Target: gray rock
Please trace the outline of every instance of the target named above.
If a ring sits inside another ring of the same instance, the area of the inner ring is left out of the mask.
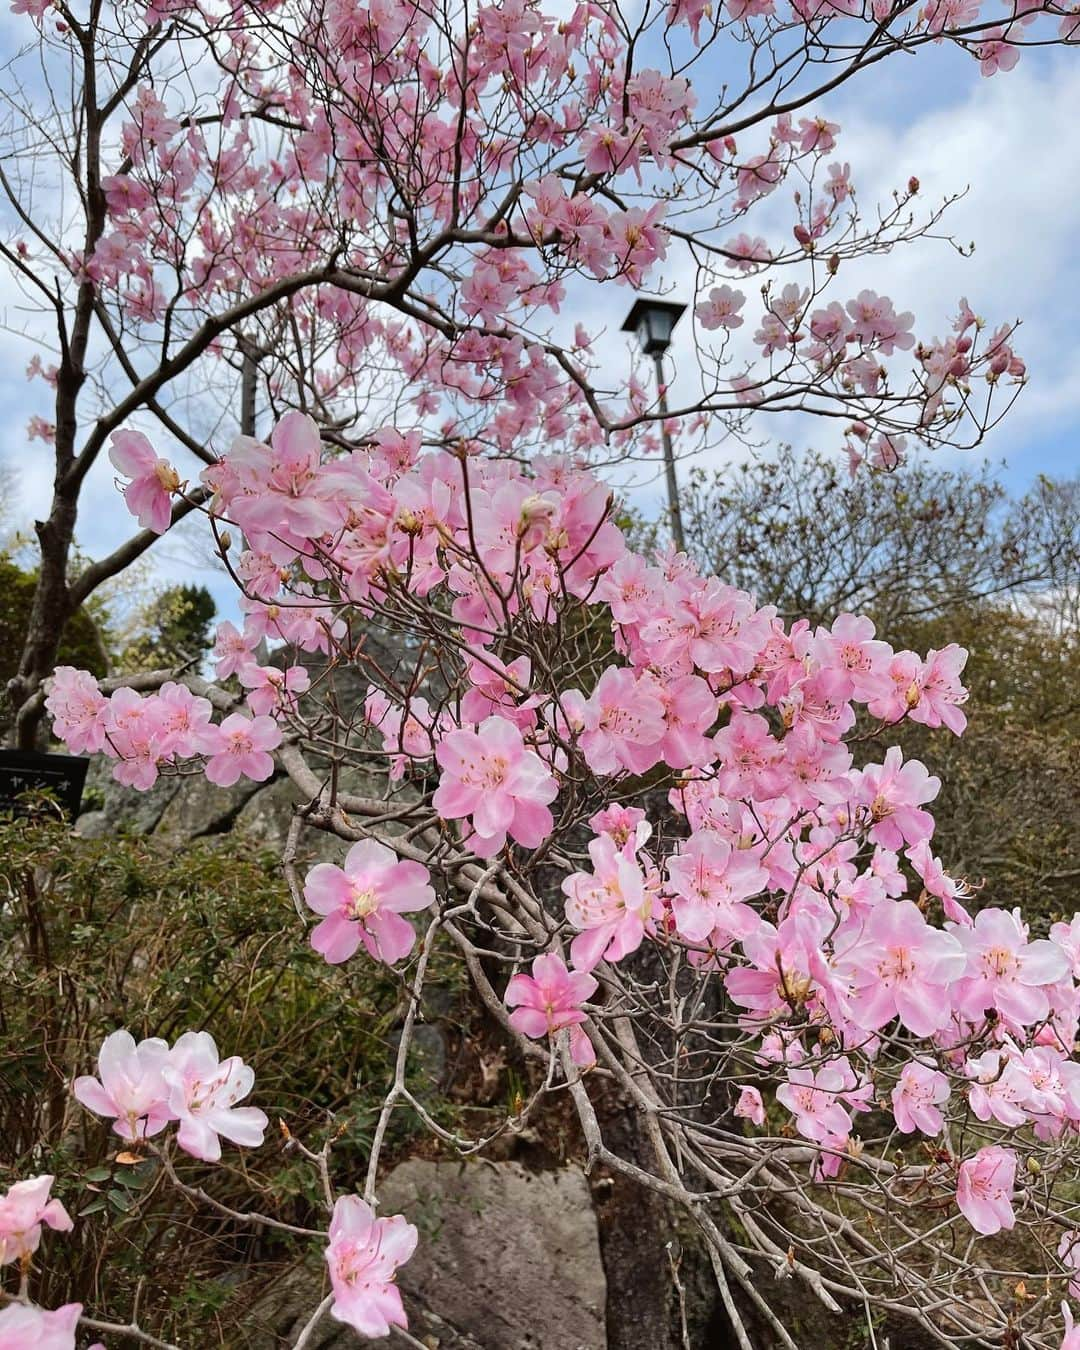
[[[153,829],[154,836],[168,844],[179,845],[194,838],[221,833],[231,828],[244,804],[260,790],[261,785],[243,779],[231,788],[220,788],[210,783],[200,774],[180,778],[178,789],[169,800]]]
[[[400,1164],[381,1182],[379,1214],[403,1213],[419,1228],[420,1240],[414,1256],[398,1273],[412,1335],[431,1350],[607,1350],[604,1316],[606,1289],[595,1219],[584,1174],[577,1168],[533,1174],[517,1163],[445,1162],[411,1159]],[[291,1345],[326,1290],[325,1271],[313,1264],[284,1273],[241,1317],[234,1344],[248,1350],[272,1350]],[[362,1339],[327,1315],[321,1321],[311,1343],[315,1350],[352,1350]]]
[[[443,1350],[606,1350],[605,1313],[606,1285],[588,1184],[579,1168],[533,1174],[517,1163],[442,1162],[411,1158],[392,1171],[380,1186],[379,1209],[384,1215],[402,1211],[421,1230],[417,1253],[398,1275],[414,1335]]]
[[[82,838],[93,839],[106,838],[115,832],[110,827],[108,816],[104,810],[92,810],[81,813],[75,822],[74,833]]]
[[[78,830],[86,837],[101,838],[120,833],[128,835],[147,835],[154,831],[167,807],[180,790],[184,781],[177,777],[163,776],[146,792],[124,787],[112,778],[113,762],[103,755],[94,755],[91,760],[83,800],[94,804],[78,820]],[[88,822],[83,827],[84,816],[102,817]]]
[[[279,853],[283,850],[294,815],[294,807],[301,802],[301,795],[288,778],[279,778],[252,794],[241,807],[235,818],[233,826],[234,831],[254,843],[260,844]],[[305,830],[302,837],[302,845],[310,846],[311,841],[328,838],[322,831]]]

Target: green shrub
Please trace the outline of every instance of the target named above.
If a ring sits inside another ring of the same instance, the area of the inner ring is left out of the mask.
[[[391,1073],[394,1034],[405,1007],[404,986],[396,973],[363,958],[332,969],[309,948],[275,858],[247,855],[227,839],[168,852],[140,839],[83,840],[55,821],[0,820],[0,1186],[41,1171],[56,1174],[56,1191],[76,1219],[75,1232],[46,1239],[34,1278],[33,1295],[47,1306],[75,1299],[116,1320],[131,1317],[137,1299],[140,1325],[185,1345],[245,1344],[257,1291],[301,1255],[301,1246],[225,1218],[169,1189],[154,1159],[132,1166],[119,1138],[75,1102],[69,1091],[73,1076],[93,1071],[102,1038],[117,1027],[173,1041],[184,1029],[211,1029],[223,1056],[237,1053],[254,1068],[257,1083],[252,1098],[272,1119],[262,1150],[226,1149],[222,1165],[210,1170],[185,1158],[177,1167],[186,1180],[239,1210],[254,1209],[303,1226],[324,1226],[313,1169],[286,1147],[279,1118],[311,1148],[334,1133],[334,1178],[341,1189],[361,1181],[374,1114]],[[397,1146],[406,1144],[411,1118],[403,1113],[394,1119]]]

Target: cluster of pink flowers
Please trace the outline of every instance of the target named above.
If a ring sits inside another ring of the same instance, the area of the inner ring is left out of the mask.
[[[234,785],[242,776],[258,782],[268,779],[275,769],[271,751],[281,744],[282,731],[273,717],[264,712],[249,717],[237,711],[216,724],[211,721],[213,710],[209,700],[195,695],[184,683],[166,682],[156,693],[144,695],[123,686],[106,697],[93,675],[64,665],[55,671],[46,704],[53,717],[53,731],[76,753],[101,751],[116,762],[112,776],[123,784],[145,791],[156,782],[161,767],[200,757],[208,780],[222,787]],[[257,706],[281,714],[291,710],[297,680],[288,688],[288,676],[274,670],[275,680],[254,687],[256,667],[249,665],[244,668],[257,693],[264,696]]]
[[[73,1084],[74,1095],[88,1110],[113,1121],[113,1131],[131,1143],[154,1136],[172,1122],[177,1122],[177,1144],[192,1156],[211,1163],[221,1159],[221,1136],[244,1147],[259,1147],[268,1123],[265,1113],[257,1108],[236,1105],[250,1094],[254,1081],[254,1072],[235,1055],[221,1062],[214,1038],[207,1032],[184,1032],[171,1048],[163,1039],[151,1038],[136,1042],[127,1030],[116,1030],[105,1039],[98,1055],[98,1077],[81,1076]]]
[[[461,646],[442,658],[457,682],[448,698],[425,688],[371,687],[363,704],[370,754],[382,756],[392,780],[411,779],[464,856],[491,860],[512,849],[523,863],[558,831],[563,785],[590,775],[602,792],[659,769],[669,774],[669,805],[684,825],[683,838],[661,845],[642,809],[613,804],[592,816],[587,865],[563,879],[571,967],[550,950],[509,981],[509,1025],[535,1040],[567,1034],[574,1062],[591,1065],[599,1035],[583,1005],[599,992],[601,971],[649,942],[680,947],[699,972],[715,975],[746,1034],[760,1037],[759,1065],[795,1132],[821,1150],[816,1174],[833,1177],[857,1149],[854,1121],[885,1094],[900,1132],[940,1135],[949,1111],[968,1109],[979,1122],[1049,1138],[1080,1131],[1080,1071],[1070,1059],[1080,1020],[1080,929],[1075,921],[1033,941],[1018,915],[992,907],[970,916],[966,888],[931,851],[938,780],[893,746],[872,764],[855,763],[852,738],[862,720],[880,731],[906,718],[958,734],[965,728],[964,650],[894,651],[867,619],[844,613],[828,626],[791,623],[669,551],[650,560],[632,551],[611,519],[611,494],[592,474],[565,459],[537,459],[528,470],[478,456],[420,453],[418,438],[385,431],[345,457],[322,457],[313,423],[291,414],[267,444],[246,440],[210,471],[216,516],[246,533],[244,631],[222,624],[216,653],[222,677],[235,673],[268,711],[211,725],[209,704],[171,685],[145,699],[119,690],[107,700],[87,675],[62,669],[49,696],[56,730],[76,750],[101,749],[151,765],[174,756],[202,762],[211,781],[224,782],[223,763],[257,778],[251,731],[265,724],[269,749],[289,724],[303,680],[255,664],[250,653],[267,636],[343,654],[346,614],[378,615],[402,589],[456,624]],[[428,869],[372,839],[352,847],[342,866],[321,863],[308,874],[304,897],[320,918],[311,942],[332,963],[359,950],[389,964],[408,957],[416,936],[404,916],[434,904]],[[167,1046],[127,1040],[102,1065],[103,1084],[81,1079],[83,1098],[133,1138],[180,1118],[182,1144],[207,1154]],[[955,1162],[956,1203],[980,1233],[1008,1226],[1015,1183],[1014,1151],[994,1144]],[[522,656],[523,633],[551,630],[575,610],[609,630],[611,657],[579,689],[558,667]],[[854,322],[898,342],[903,324],[862,296]],[[753,1130],[766,1122],[761,1087],[741,1087],[736,1114]],[[892,1068],[881,1050],[891,1027],[914,1039],[915,1053]],[[139,718],[162,729],[140,751]],[[229,1135],[232,1110],[208,1127]],[[220,1081],[226,1097],[239,1081],[231,1071]]]

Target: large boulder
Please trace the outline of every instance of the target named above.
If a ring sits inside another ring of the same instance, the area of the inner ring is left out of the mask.
[[[380,1213],[404,1212],[421,1231],[417,1253],[398,1275],[414,1335],[443,1350],[606,1350],[605,1311],[606,1285],[588,1182],[578,1168],[535,1173],[514,1162],[437,1162],[410,1158],[391,1172],[380,1186]]]

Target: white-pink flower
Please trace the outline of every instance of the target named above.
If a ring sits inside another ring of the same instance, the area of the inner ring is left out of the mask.
[[[53,717],[53,732],[73,754],[93,753],[104,749],[106,736],[105,725],[110,702],[101,692],[97,681],[90,673],[67,666],[59,666],[54,672],[45,705]]]
[[[55,1178],[47,1173],[42,1175],[13,1184],[0,1199],[0,1265],[30,1257],[40,1245],[42,1224],[63,1233],[73,1228],[72,1220],[61,1202],[49,1196]]]
[[[1016,911],[1012,913],[993,907],[979,911],[971,928],[956,928],[955,936],[967,954],[967,967],[964,979],[953,992],[953,1005],[972,1020],[980,1019],[985,1011],[992,1008],[1019,1023],[1027,1025],[1046,1017],[1050,1006],[1047,989],[1070,974],[1070,961],[1060,946],[1048,940],[1027,941],[1027,930]]]
[[[284,670],[271,666],[260,667],[251,661],[240,667],[238,674],[241,685],[248,690],[247,701],[251,712],[257,716],[268,716],[276,709],[282,711],[293,711],[297,705],[297,696],[308,691],[310,687],[310,676],[304,666],[294,665]]]
[[[30,1304],[12,1303],[0,1310],[0,1350],[75,1350],[75,1335],[83,1304],[71,1303],[54,1310],[45,1310]]]
[[[333,1292],[332,1317],[351,1326],[362,1336],[377,1338],[388,1335],[392,1326],[407,1327],[407,1319],[395,1280],[398,1267],[408,1261],[415,1251],[418,1238],[417,1230],[401,1215],[377,1219],[370,1207],[357,1195],[346,1195],[337,1199],[329,1229],[329,1242],[325,1254]]]
[[[615,962],[637,949],[652,923],[657,902],[655,892],[647,883],[638,860],[618,847],[612,836],[606,834],[593,839],[588,846],[594,869],[593,873],[577,872],[564,879],[562,889],[567,898],[566,917],[580,932],[571,945],[571,960],[578,969],[591,970],[602,957]]]
[[[177,1041],[170,1052],[163,1074],[169,1091],[168,1107],[179,1124],[176,1141],[187,1152],[203,1161],[216,1162],[221,1158],[220,1135],[241,1146],[255,1147],[261,1144],[268,1121],[264,1112],[257,1108],[236,1106],[248,1094],[254,1083],[254,1072],[236,1055],[220,1062],[216,1042],[208,1032],[186,1032]]]
[[[838,1065],[827,1065],[816,1072],[809,1066],[788,1068],[788,1082],[777,1088],[776,1099],[794,1114],[796,1128],[805,1138],[821,1143],[838,1138],[846,1138],[851,1128],[851,1117],[840,1100],[847,1087],[847,1077]]]
[[[268,716],[257,716],[250,719],[239,713],[233,713],[217,727],[217,743],[206,763],[205,774],[209,781],[221,787],[233,786],[242,775],[254,781],[265,781],[273,774],[274,764],[269,752],[281,744],[282,732],[276,722]]]
[[[444,819],[470,817],[474,833],[469,844],[482,857],[491,857],[504,846],[507,835],[529,849],[538,846],[554,828],[549,804],[559,795],[556,781],[538,755],[525,747],[520,729],[502,716],[490,716],[474,730],[457,729],[444,736],[436,749],[436,759],[443,772],[431,803]]]
[[[174,1117],[168,1105],[168,1090],[163,1073],[169,1054],[168,1044],[160,1038],[150,1038],[137,1043],[127,1030],[117,1030],[105,1038],[98,1055],[99,1079],[85,1075],[74,1080],[73,1091],[76,1099],[89,1110],[101,1116],[114,1119],[113,1130],[123,1138],[132,1141],[157,1134]]]
[[[159,534],[168,530],[171,520],[171,497],[180,487],[179,475],[170,463],[157,455],[148,439],[140,432],[122,430],[113,433],[109,457],[115,468],[131,480],[123,489],[125,503],[140,525]]]
[[[739,312],[743,307],[745,300],[744,294],[726,285],[710,289],[707,300],[699,303],[695,309],[695,316],[703,328],[710,330],[721,328],[732,330],[742,325],[744,320]]]
[[[739,1088],[739,1096],[733,1111],[734,1117],[746,1119],[758,1127],[765,1124],[765,1107],[760,1091],[754,1086],[746,1085]]]
[[[759,915],[744,901],[766,888],[768,876],[754,853],[734,848],[714,831],[702,830],[694,833],[668,861],[669,888],[673,893],[672,905],[677,931],[689,942],[703,942],[715,933],[715,944],[720,945],[748,934],[756,924]]]
[[[595,1063],[595,1052],[591,1042],[580,1026],[587,1016],[580,1007],[598,988],[596,979],[586,972],[568,970],[563,960],[555,953],[544,953],[533,959],[531,975],[520,973],[513,976],[506,987],[505,1002],[512,1010],[509,1024],[524,1035],[536,1040],[570,1027],[570,1045],[573,1062],[583,1067]]]
[[[891,1095],[894,1118],[898,1129],[905,1133],[918,1131],[931,1136],[938,1134],[943,1127],[943,1117],[939,1108],[950,1096],[949,1082],[944,1074],[914,1059],[905,1065]]]

